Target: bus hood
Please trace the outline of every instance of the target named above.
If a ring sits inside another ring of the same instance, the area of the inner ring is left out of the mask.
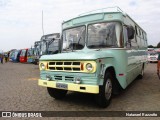
[[[45,55],[41,56],[40,61],[47,60],[95,60],[99,58],[112,57],[114,56],[110,53],[110,51],[94,50],[90,50],[92,51],[78,51],[67,53],[62,53],[51,55]]]

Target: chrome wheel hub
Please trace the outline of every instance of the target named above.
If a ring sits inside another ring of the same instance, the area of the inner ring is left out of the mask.
[[[112,83],[110,79],[108,79],[105,86],[105,96],[107,100],[109,100],[111,96],[112,92]]]

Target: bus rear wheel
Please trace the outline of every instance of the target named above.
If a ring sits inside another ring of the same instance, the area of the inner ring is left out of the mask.
[[[56,99],[61,99],[65,97],[67,93],[67,90],[58,89],[52,88],[47,87],[47,90],[50,96]]]
[[[108,106],[109,106],[112,96],[112,81],[113,79],[111,74],[109,73],[111,72],[106,72],[104,79],[104,81],[103,85],[99,87],[99,94],[96,95],[96,101],[100,107],[104,108]]]

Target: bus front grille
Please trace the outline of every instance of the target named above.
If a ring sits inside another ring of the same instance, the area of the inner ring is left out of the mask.
[[[54,79],[60,81],[60,80],[64,80],[70,82],[74,82],[74,77],[72,76],[66,76],[56,75],[55,74]]]
[[[55,71],[70,71],[73,72],[71,71],[77,72],[81,71],[81,62],[77,61],[72,62],[74,61],[54,61],[52,62],[48,62],[48,70]]]

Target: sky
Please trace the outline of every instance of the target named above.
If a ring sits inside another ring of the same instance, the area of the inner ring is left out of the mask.
[[[152,45],[156,46],[160,40],[160,0],[0,0],[0,51],[8,51],[12,49],[18,49],[29,48],[34,45],[34,41],[39,41],[43,34],[42,29],[42,10],[43,12],[43,20],[44,34],[47,34],[61,32],[61,26],[62,22],[70,19],[79,15],[79,14],[87,12],[92,10],[110,7],[118,6],[125,12],[143,28],[147,33],[148,45]]]

